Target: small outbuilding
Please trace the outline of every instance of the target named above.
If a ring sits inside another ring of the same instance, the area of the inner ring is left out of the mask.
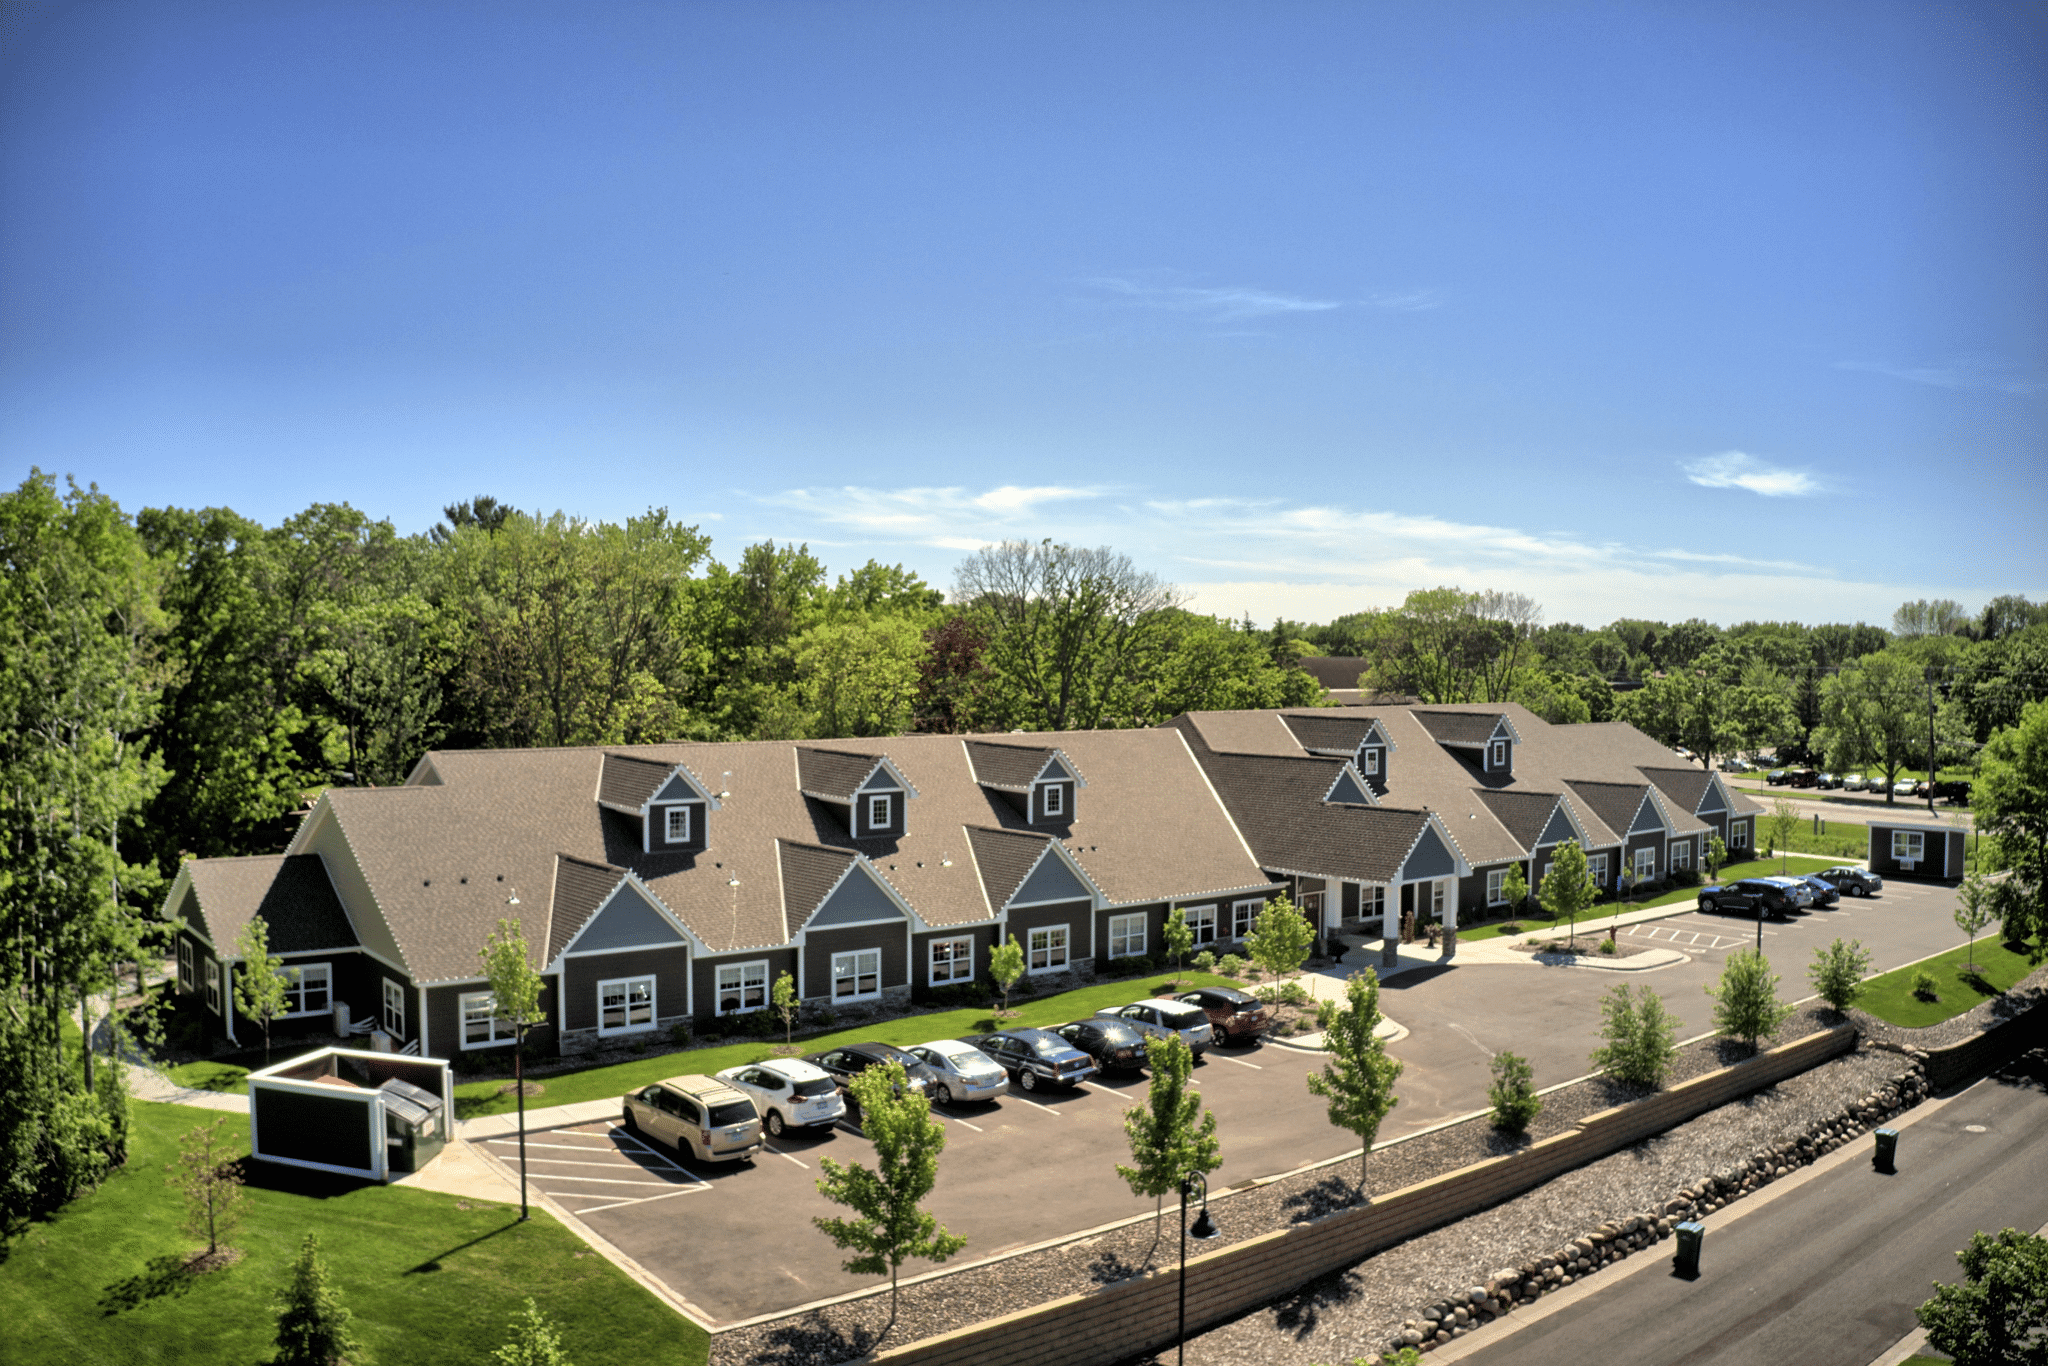
[[[1963,878],[1965,870],[1967,831],[1957,828],[1924,824],[1886,823],[1873,821],[1869,827],[1868,867],[1878,875],[1947,880]]]
[[[437,1155],[449,1138],[453,1112],[452,1079],[447,1061],[378,1052],[327,1047],[248,1075],[252,1156],[256,1159],[379,1181],[421,1169]]]

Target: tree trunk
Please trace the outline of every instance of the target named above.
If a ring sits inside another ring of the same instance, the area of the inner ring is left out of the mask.
[[[94,1089],[94,1079],[93,1056],[89,1002],[86,992],[81,988],[80,1000],[82,1043],[82,1065],[85,1090],[90,1094]]]

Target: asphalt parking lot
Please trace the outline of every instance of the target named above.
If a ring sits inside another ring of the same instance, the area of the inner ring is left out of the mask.
[[[702,1163],[623,1132],[613,1121],[534,1133],[527,1142],[532,1183],[652,1272],[709,1320],[728,1323],[875,1285],[840,1271],[841,1254],[811,1225],[812,1217],[840,1212],[816,1193],[820,1157],[872,1163],[872,1150],[857,1130],[844,1125],[822,1136],[785,1136],[748,1163]],[[1671,917],[1638,927],[1629,937],[1688,953],[1688,963],[1639,974],[1534,965],[1455,965],[1405,972],[1385,983],[1382,1008],[1411,1032],[1388,1050],[1404,1063],[1399,1106],[1381,1129],[1382,1142],[1485,1107],[1491,1053],[1507,1047],[1532,1059],[1540,1087],[1582,1076],[1597,1039],[1599,997],[1619,982],[1651,984],[1684,1023],[1683,1038],[1709,1030],[1711,1003],[1704,993],[1729,949],[1755,942],[1752,922],[1680,908]],[[1115,1163],[1129,1160],[1121,1114],[1144,1099],[1145,1079],[1111,1075],[1071,1092],[1010,1093],[988,1104],[934,1108],[949,1134],[930,1208],[947,1227],[970,1240],[962,1260],[983,1258],[1152,1210],[1115,1176]],[[1273,1044],[1253,1049],[1212,1050],[1194,1080],[1218,1120],[1225,1165],[1211,1178],[1213,1190],[1339,1156],[1352,1145],[1302,1083],[1320,1056]],[[1838,936],[1863,940],[1880,971],[1958,945],[1949,888],[1893,883],[1883,896],[1765,924],[1764,943],[1790,999],[1809,994],[1803,973],[1814,948]],[[516,1165],[516,1140],[491,1140],[483,1147],[507,1168]],[[1585,937],[1605,933],[1595,916],[1580,923]],[[913,1262],[906,1275],[933,1269]]]

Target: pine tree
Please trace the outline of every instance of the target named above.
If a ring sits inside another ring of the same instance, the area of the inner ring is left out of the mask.
[[[1361,1141],[1359,1199],[1365,1201],[1367,1188],[1367,1159],[1381,1121],[1399,1103],[1392,1088],[1404,1065],[1388,1056],[1375,1031],[1380,1021],[1378,974],[1369,968],[1353,975],[1346,983],[1346,1006],[1338,1012],[1325,1032],[1325,1046],[1330,1055],[1320,1074],[1311,1072],[1304,1077],[1309,1092],[1327,1100],[1329,1123],[1352,1132]]]
[[[1205,1111],[1200,1097],[1189,1086],[1193,1060],[1190,1047],[1178,1035],[1148,1040],[1147,1055],[1150,1074],[1147,1106],[1126,1109],[1124,1124],[1134,1166],[1116,1165],[1116,1171],[1137,1195],[1155,1195],[1155,1240],[1163,1210],[1163,1197],[1196,1171],[1207,1173],[1222,1165],[1214,1113]]]
[[[317,1236],[306,1234],[292,1268],[289,1281],[275,1296],[278,1309],[276,1366],[333,1366],[345,1362],[357,1366],[366,1360],[349,1326],[353,1314],[341,1304],[338,1294],[329,1283],[327,1271],[318,1253]]]

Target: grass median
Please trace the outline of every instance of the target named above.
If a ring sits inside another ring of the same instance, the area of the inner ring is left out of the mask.
[[[542,1211],[520,1225],[516,1207],[252,1163],[246,1220],[230,1241],[245,1254],[234,1264],[195,1277],[181,1270],[181,1258],[199,1244],[181,1234],[182,1197],[165,1183],[165,1165],[177,1156],[179,1137],[218,1114],[184,1106],[136,1102],[129,1162],[101,1187],[0,1245],[0,1359],[17,1366],[93,1363],[175,1366],[271,1360],[276,1315],[271,1302],[304,1233],[317,1234],[330,1276],[370,1357],[380,1362],[483,1361],[507,1337],[507,1323],[529,1294],[560,1327],[571,1360],[634,1359],[692,1364],[707,1362],[709,1339]],[[237,1115],[229,1124],[246,1141],[247,1120]]]
[[[2048,958],[2038,939],[2019,952],[1997,940],[1995,930],[1991,936],[1977,940],[1973,953],[1966,944],[1931,959],[1868,979],[1855,1003],[1859,1009],[1901,1027],[1920,1028],[1952,1018],[2011,988]],[[1913,981],[1921,971],[1933,976],[1936,1000],[1925,1000],[1914,994]],[[1974,963],[1976,971],[1965,969]]]

